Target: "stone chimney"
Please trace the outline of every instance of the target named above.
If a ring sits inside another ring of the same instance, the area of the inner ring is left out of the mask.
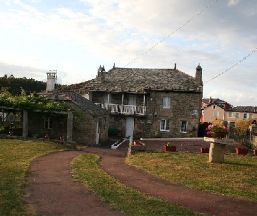
[[[198,84],[203,85],[202,78],[202,66],[201,68],[200,63],[196,68],[195,81],[196,79],[197,83],[200,83]]]
[[[101,82],[104,82],[105,78],[105,72],[106,74],[105,67],[100,65],[99,69],[98,70],[97,78],[99,78]]]
[[[57,72],[55,69],[54,72],[52,71],[47,72],[47,79],[46,92],[51,92],[55,90],[55,86],[57,78]]]

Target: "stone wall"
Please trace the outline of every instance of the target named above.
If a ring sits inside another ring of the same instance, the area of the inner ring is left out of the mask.
[[[174,92],[151,92],[147,102],[147,116],[145,122],[144,133],[145,137],[197,137],[200,114],[200,109],[202,97],[201,93]],[[164,132],[160,131],[160,120],[165,119],[169,120],[169,131]],[[171,104],[170,108],[166,109],[163,108],[163,97],[170,97]],[[187,121],[187,133],[181,133],[180,129],[181,121]]]
[[[32,112],[28,112],[28,136],[31,137],[40,138],[44,138],[47,133],[50,139],[59,139],[60,137],[61,136],[66,137],[67,119],[67,115],[58,114],[50,113]],[[49,121],[47,120],[50,119],[51,123],[49,129],[46,125],[45,121]]]
[[[73,140],[79,144],[91,145],[95,145],[96,143],[96,130],[97,120],[99,123],[100,134],[99,143],[104,142],[108,140],[109,117],[108,115],[98,115],[94,114],[89,111],[87,112],[82,110],[76,105],[72,103],[68,105],[72,108],[74,117],[73,122]]]
[[[198,133],[198,129],[200,114],[200,108],[202,96],[201,94],[188,93],[164,92],[152,92],[146,96],[147,112],[145,116],[134,116],[135,120],[134,131],[134,135],[141,134],[142,137],[197,137]],[[126,116],[122,115],[111,115],[110,120],[110,127],[118,129],[121,131],[121,136],[125,136],[126,124]],[[165,119],[169,120],[169,126],[170,130],[164,132],[160,131],[160,119]],[[163,108],[163,97],[170,97],[171,101],[171,106],[168,110]],[[187,121],[187,133],[181,133],[180,129],[181,121]]]

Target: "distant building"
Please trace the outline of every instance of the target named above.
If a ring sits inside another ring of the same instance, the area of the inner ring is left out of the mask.
[[[215,120],[222,120],[226,121],[230,124],[234,124],[236,120],[250,120],[257,119],[257,107],[253,106],[239,106],[233,107],[232,105],[227,102],[217,98],[211,98],[209,99],[203,99],[202,102],[202,113],[201,122],[212,122]]]

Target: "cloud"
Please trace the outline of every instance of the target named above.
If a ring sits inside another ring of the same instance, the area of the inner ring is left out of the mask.
[[[35,68],[53,68],[57,63],[63,73],[62,79],[64,83],[79,82],[94,77],[98,66],[103,63],[110,67],[115,61],[117,66],[123,66],[129,63],[128,67],[172,67],[177,62],[178,68],[194,76],[196,66],[200,62],[204,70],[204,79],[208,79],[224,70],[257,46],[257,28],[256,24],[257,12],[257,5],[254,0],[241,2],[237,0],[220,1],[186,0],[177,1],[165,0],[158,1],[154,0],[112,0],[108,1],[102,0],[81,0],[73,1],[74,4],[79,2],[83,5],[78,8],[60,4],[50,7],[51,1],[34,1],[12,0],[4,1],[0,0],[0,4],[4,5],[6,8],[0,12],[0,28],[5,32],[14,32],[17,36],[13,39],[8,35],[4,38],[0,36],[0,44],[5,45],[5,49],[0,49],[0,61],[7,63]],[[256,77],[254,73],[256,66],[255,60],[248,68],[240,66],[234,69],[225,76],[219,78],[205,86],[205,96],[217,89],[216,94],[227,91],[240,83],[242,89],[246,89],[254,83],[256,78],[250,78],[240,82],[245,77]],[[48,9],[42,9],[42,3],[49,4]],[[250,92],[242,90],[244,96]],[[257,105],[257,99],[251,101]],[[19,39],[24,46],[17,43]],[[255,95],[257,90],[251,89]],[[255,59],[256,55],[250,58]],[[242,65],[246,65],[245,61]]]
[[[238,4],[239,2],[239,0],[229,0],[228,3],[229,6],[234,6]]]

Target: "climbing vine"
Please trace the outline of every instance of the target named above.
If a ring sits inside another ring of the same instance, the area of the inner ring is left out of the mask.
[[[50,100],[45,97],[33,94],[31,94],[27,95],[23,90],[20,95],[12,95],[10,92],[6,91],[1,91],[0,94],[0,106],[10,107],[14,108],[30,110],[34,110],[53,111],[67,111],[68,108],[66,104],[63,102],[56,101]]]

